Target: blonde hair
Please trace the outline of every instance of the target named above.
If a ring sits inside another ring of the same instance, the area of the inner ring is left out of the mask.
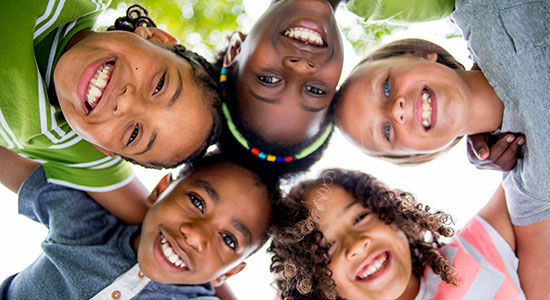
[[[402,39],[387,44],[379,48],[365,57],[355,68],[365,63],[408,54],[412,54],[416,56],[423,57],[430,53],[437,53],[437,58],[436,62],[444,65],[450,68],[460,70],[465,70],[465,67],[459,62],[446,50],[437,44],[421,39]],[[398,165],[415,165],[424,163],[432,160],[447,152],[461,140],[462,136],[458,136],[449,145],[438,151],[430,153],[422,153],[402,155],[375,154],[369,153],[372,156],[377,157]],[[340,91],[345,90],[346,82],[344,82]]]

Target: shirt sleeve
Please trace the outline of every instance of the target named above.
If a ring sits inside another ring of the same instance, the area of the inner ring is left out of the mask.
[[[121,221],[106,211],[85,192],[53,184],[47,182],[43,167],[39,166],[25,181],[19,191],[19,213],[31,219],[43,224],[50,230],[47,240],[66,245],[82,245],[103,244],[108,232],[119,226]]]
[[[384,20],[399,23],[404,23],[428,21],[441,19],[449,16],[454,8],[454,0],[350,0],[347,5],[348,9],[352,12],[362,17],[367,21],[380,21]]]

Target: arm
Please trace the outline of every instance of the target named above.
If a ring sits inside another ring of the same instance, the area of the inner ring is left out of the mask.
[[[550,288],[548,283],[550,282],[550,260],[548,257],[550,246],[550,218],[539,222],[524,226],[518,226],[514,225],[514,230],[517,241],[517,255],[519,259],[518,273],[520,278],[521,285],[527,299],[550,299]]]
[[[525,294],[527,299],[550,299],[550,289],[548,285],[550,281],[550,259],[548,259],[548,249],[550,249],[550,219],[524,226],[520,226],[512,225],[506,204],[506,200],[505,193],[501,185],[490,201],[478,214],[499,232],[499,233],[508,243],[516,253],[519,260],[518,273],[520,279],[521,287]]]
[[[22,157],[14,152],[5,148],[0,146],[0,182],[9,189],[15,193],[17,193],[21,185],[25,180],[39,164],[29,159]]]
[[[488,203],[482,208],[478,214],[481,217],[491,225],[503,238],[511,247],[514,252],[516,248],[516,237],[515,237],[510,217],[507,208],[505,194],[503,187],[500,185]]]
[[[128,223],[133,223],[138,224],[142,222],[148,207],[145,200],[149,194],[145,187],[138,178],[134,178],[131,182],[119,189],[107,192],[88,192],[88,194],[108,211],[119,218]]]

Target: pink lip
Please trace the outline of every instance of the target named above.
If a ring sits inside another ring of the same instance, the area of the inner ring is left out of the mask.
[[[155,241],[153,248],[153,256],[155,260],[160,267],[166,271],[173,273],[184,272],[188,271],[191,272],[190,263],[189,265],[189,260],[186,254],[180,247],[177,243],[172,241],[171,238],[160,232],[159,233]],[[182,259],[186,266],[185,268],[178,267],[173,264],[169,261],[167,259],[164,255],[161,247],[161,233],[167,241],[178,256]]]
[[[382,276],[389,270],[392,263],[392,257],[390,251],[384,251],[375,255],[372,255],[365,260],[361,265],[356,273],[355,278],[356,281],[367,283],[372,282],[376,280]],[[364,273],[372,263],[383,255],[387,255],[387,260],[384,266],[372,275],[367,278],[363,279],[360,278],[360,275]]]
[[[437,115],[438,109],[436,96],[432,89],[431,90],[428,86],[424,86],[420,91],[415,105],[415,116],[418,123],[421,128],[426,131],[432,130],[435,126],[437,122]],[[426,90],[429,92],[431,100],[432,111],[431,120],[431,124],[430,128],[426,129],[423,124],[422,117],[422,102],[423,104],[422,95],[424,90]]]
[[[77,86],[77,96],[79,97],[82,108],[85,114],[89,114],[88,109],[85,104],[86,100],[86,94],[91,80],[97,72],[98,68],[108,62],[112,61],[116,61],[116,58],[112,57],[104,58],[96,61],[92,63],[86,67],[81,77]],[[102,102],[100,101],[105,98],[108,89],[110,85],[110,81],[109,84],[105,88],[102,96],[98,104]]]
[[[316,32],[321,35],[324,44],[323,48],[328,46],[327,41],[327,36],[326,32],[323,27],[318,24],[315,22],[307,20],[302,20],[293,23],[285,28],[281,33],[283,36],[285,32],[290,29],[295,28],[306,28]]]

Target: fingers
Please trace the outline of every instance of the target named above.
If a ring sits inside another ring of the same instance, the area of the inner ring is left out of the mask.
[[[468,149],[469,155],[474,155],[479,160],[484,160],[488,158],[490,154],[488,144],[488,134],[484,133],[482,134],[468,135]]]
[[[501,138],[494,144],[489,147],[489,134],[478,134],[469,136],[468,137],[468,145],[467,143],[468,157],[470,162],[480,169],[485,169],[503,171],[508,171],[514,168],[522,146],[525,142],[525,137],[521,135],[507,134]]]
[[[505,171],[510,171],[516,165],[517,158],[522,146],[525,142],[525,136],[520,136],[516,137],[510,134],[501,139],[491,147],[490,152],[489,160],[494,161],[494,164],[498,166],[500,170]]]

